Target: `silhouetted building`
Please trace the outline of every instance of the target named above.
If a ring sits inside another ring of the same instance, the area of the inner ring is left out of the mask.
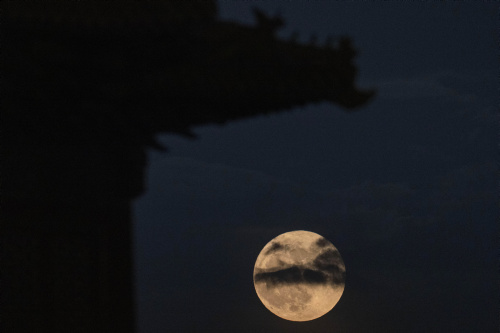
[[[350,109],[365,104],[374,92],[357,90],[354,85],[356,70],[351,59],[340,55],[336,49],[302,45],[277,39],[273,32],[281,25],[278,19],[261,17],[259,26],[246,26],[217,20],[215,1],[39,1],[35,2],[17,1],[4,3],[3,33],[2,164],[2,307],[4,332],[134,332],[134,314],[130,202],[144,191],[143,186],[147,147],[162,148],[154,139],[159,132],[172,132],[190,136],[189,128],[194,125],[217,123],[279,111],[310,102],[329,101]],[[262,24],[270,26],[263,34]]]

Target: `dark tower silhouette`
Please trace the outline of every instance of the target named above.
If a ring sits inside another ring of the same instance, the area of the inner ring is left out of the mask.
[[[366,103],[373,95],[373,91],[358,91],[354,85],[356,69],[349,58],[335,49],[304,45],[277,39],[273,33],[281,22],[262,16],[260,26],[246,26],[217,20],[215,1],[14,1],[4,3],[2,66],[3,77],[1,162],[2,318],[3,332],[134,332],[134,309],[130,202],[142,193],[147,147],[163,149],[154,139],[158,132],[171,132],[191,136],[189,129],[194,125],[217,123],[279,111],[310,102],[329,101],[350,110]]]

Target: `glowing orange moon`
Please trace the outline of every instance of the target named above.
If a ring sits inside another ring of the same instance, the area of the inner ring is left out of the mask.
[[[258,256],[255,265],[253,275],[254,285],[258,296],[266,308],[276,315],[284,319],[292,321],[309,321],[322,316],[330,311],[337,303],[341,297],[345,286],[345,266],[338,250],[333,244],[323,237],[313,232],[299,230],[285,233],[278,236],[266,244]]]

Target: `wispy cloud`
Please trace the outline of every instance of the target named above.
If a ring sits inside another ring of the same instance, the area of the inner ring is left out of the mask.
[[[433,79],[417,78],[413,78],[409,79],[397,79],[389,81],[383,81],[378,84],[379,94],[380,98],[395,99],[411,99],[422,98],[445,97],[465,102],[473,100],[476,97],[470,93],[462,93],[451,87],[445,85]]]
[[[256,283],[260,283],[264,282],[270,285],[293,284],[330,284],[334,286],[339,286],[345,284],[345,266],[337,249],[328,249],[319,254],[312,262],[301,265],[294,265],[283,267],[276,267],[269,269],[258,271],[254,278]],[[283,262],[282,266],[286,265]]]
[[[482,72],[463,72],[463,73],[447,71],[441,71],[427,75],[404,78],[394,78],[381,80],[365,81],[362,85],[371,86],[376,86],[378,90],[378,97],[385,99],[397,99],[404,100],[438,98],[446,98],[460,102],[470,102],[478,99],[477,90],[478,86],[485,85],[491,80],[490,74]]]

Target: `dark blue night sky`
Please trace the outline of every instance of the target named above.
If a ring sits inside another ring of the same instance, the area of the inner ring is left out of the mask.
[[[351,36],[358,50],[359,86],[378,88],[377,98],[353,114],[330,104],[310,105],[283,113],[228,124],[194,128],[199,139],[191,141],[171,135],[158,137],[171,150],[167,153],[150,152],[146,193],[135,202],[135,250],[139,332],[464,332],[496,332],[498,328],[498,287],[497,280],[498,228],[497,191],[498,59],[498,4],[481,2],[388,2],[293,1],[219,1],[219,18],[253,25],[252,6],[258,6],[270,14],[281,13],[287,24],[280,34],[285,39],[295,30],[300,32],[300,40],[307,44],[312,33],[321,44],[328,36]],[[299,228],[325,235],[339,250],[347,267],[346,288],[340,301],[331,312],[315,321],[300,323],[286,321],[270,313],[258,300],[252,281],[253,264],[263,246],[278,234]]]

